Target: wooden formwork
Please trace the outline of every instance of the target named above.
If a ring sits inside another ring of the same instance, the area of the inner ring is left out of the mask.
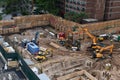
[[[2,30],[2,34],[5,34],[9,33],[9,30],[10,29],[6,28]]]
[[[19,32],[20,31],[19,27],[15,27],[14,30],[14,32]]]
[[[30,22],[26,23],[25,24],[25,28],[31,28],[32,26]]]
[[[38,22],[33,21],[31,24],[32,27],[38,26],[38,23],[41,24],[41,21],[36,21]]]
[[[20,18],[22,17],[15,17],[13,18],[15,22],[15,24],[20,24],[22,19]]]
[[[81,71],[73,72],[73,73],[63,76],[57,78],[57,80],[72,80],[70,79],[78,76],[79,76],[78,80],[84,80],[86,79],[81,79],[80,76],[85,75],[88,79],[93,80],[98,80],[89,73],[85,70],[83,70]]]
[[[0,27],[8,26],[11,25],[15,25],[15,24],[14,20],[4,20],[0,21]]]
[[[14,28],[9,28],[9,33],[13,33],[14,32]]]

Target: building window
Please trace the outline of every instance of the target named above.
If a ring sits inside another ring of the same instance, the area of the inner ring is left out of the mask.
[[[109,14],[109,17],[111,17],[111,14]]]
[[[66,8],[66,12],[69,12],[68,8],[67,10]]]
[[[70,3],[72,3],[72,0],[70,0]]]
[[[82,6],[85,6],[85,4],[82,4]]]
[[[66,2],[69,2],[69,0],[66,0]]]
[[[76,4],[76,2],[72,2],[75,4]]]
[[[111,2],[111,6],[113,6],[113,2]]]
[[[72,8],[71,4],[69,7],[70,8]]]
[[[80,10],[84,12],[85,10],[85,8],[83,8]]]
[[[85,1],[81,1],[81,4],[85,4]]]
[[[76,10],[76,7],[74,7],[74,10]]]
[[[77,1],[73,0],[73,3],[76,4],[76,2]]]
[[[80,5],[80,2],[77,2],[77,5]]]
[[[67,7],[68,7],[67,3],[66,6]]]
[[[112,9],[110,9],[110,12],[112,12]]]
[[[78,12],[80,9],[78,6],[77,8]]]

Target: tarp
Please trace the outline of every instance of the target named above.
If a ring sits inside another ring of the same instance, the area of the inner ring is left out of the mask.
[[[40,80],[50,80],[48,76],[44,73],[40,74],[38,76]]]

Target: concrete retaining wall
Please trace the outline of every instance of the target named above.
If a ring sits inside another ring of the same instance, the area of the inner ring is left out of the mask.
[[[13,20],[3,20],[1,21],[0,22],[0,28],[5,27],[3,26],[14,25],[15,23],[15,21]]]
[[[32,28],[38,26],[50,25],[49,24],[49,15],[45,14],[47,15],[32,15],[19,17],[15,17],[14,19],[16,26],[20,28],[21,29]]]
[[[70,21],[64,19],[60,17],[49,14],[46,14],[42,15],[30,15],[26,16],[14,17],[13,20],[5,21],[0,21],[0,34],[4,34],[11,33],[19,32],[21,28],[22,29],[32,28],[38,26],[43,26],[50,25],[56,29],[56,30],[60,31],[65,32],[72,29],[73,26],[77,26],[79,27],[79,31],[82,31],[82,27],[88,28],[91,31],[100,30],[112,27],[120,27],[119,24],[120,26],[120,19],[116,20],[101,22],[96,23],[84,24],[80,24]],[[16,25],[16,27],[15,28],[11,27],[11,25]],[[7,28],[3,28],[6,26],[10,26],[10,27]]]

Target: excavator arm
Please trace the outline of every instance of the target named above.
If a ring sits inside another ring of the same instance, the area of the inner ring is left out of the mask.
[[[100,53],[104,51],[105,50],[106,50],[110,49],[110,53],[112,53],[114,47],[113,43],[112,45],[105,47],[104,47],[100,49]]]
[[[101,49],[103,47],[99,46],[92,46],[93,49]]]
[[[112,56],[112,52],[114,47],[113,43],[112,45],[106,47],[94,46],[99,49],[100,49],[97,53],[93,54],[93,57],[100,58],[104,57],[103,56],[103,53],[101,53],[105,50],[109,50],[110,48],[110,52],[109,56]]]
[[[91,34],[88,30],[88,29],[85,28],[83,29],[86,33],[92,40],[93,44],[96,43],[97,43],[97,38]]]

